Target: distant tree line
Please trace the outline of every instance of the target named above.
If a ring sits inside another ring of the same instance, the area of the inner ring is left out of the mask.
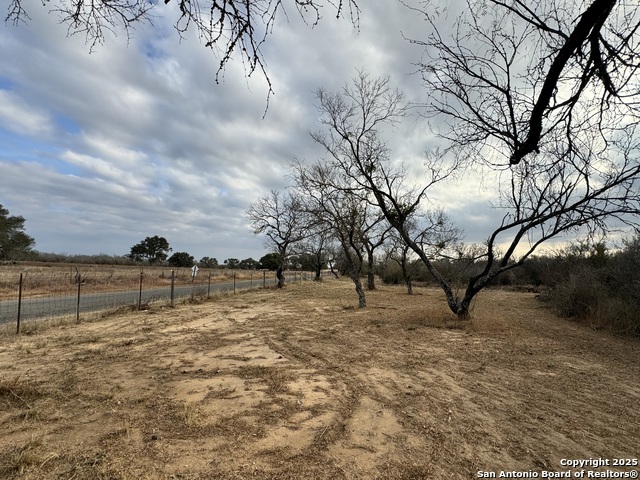
[[[7,209],[0,205],[0,261],[13,262],[24,260],[57,263],[126,265],[146,264],[151,265],[164,265],[187,268],[197,265],[202,268],[220,268],[252,270],[259,269],[276,270],[277,266],[273,259],[273,254],[267,254],[258,261],[251,258],[240,260],[233,258],[226,259],[221,265],[216,258],[205,256],[198,262],[187,252],[174,252],[169,256],[172,249],[166,238],[158,236],[151,236],[132,246],[128,255],[111,255],[107,254],[85,255],[41,252],[34,250],[35,240],[25,233],[25,221],[24,217],[11,215]]]

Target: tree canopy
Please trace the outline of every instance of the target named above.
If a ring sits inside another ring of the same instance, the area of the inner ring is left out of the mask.
[[[25,219],[21,216],[14,216],[10,215],[9,211],[0,204],[0,260],[13,260],[21,258],[30,253],[32,248],[35,244],[35,240],[24,232],[24,227]]]
[[[206,256],[201,258],[200,262],[199,262],[202,267],[209,268],[218,268],[219,266],[218,260],[215,257],[213,258]]]
[[[280,257],[279,253],[271,252],[273,253],[268,253],[259,259],[260,268],[268,270],[276,271],[282,263]]]
[[[258,268],[259,268],[260,262],[250,257],[240,261],[237,268],[244,270],[254,270]]]
[[[420,65],[429,98],[426,104],[431,114],[436,116],[443,135],[459,147],[466,147],[465,154],[481,152],[485,159],[498,163],[518,164],[528,155],[543,152],[558,155],[570,155],[585,144],[597,153],[606,153],[609,141],[630,126],[636,126],[640,118],[637,107],[640,97],[640,87],[637,73],[640,66],[640,3],[636,0],[621,2],[614,0],[569,1],[545,0],[534,1],[468,0],[452,24],[449,13],[429,6],[422,11],[430,32],[426,38],[411,41],[426,48]]]
[[[168,260],[169,265],[176,267],[181,267],[188,268],[194,266],[194,257],[187,252],[174,252]]]
[[[224,265],[229,269],[233,269],[238,268],[238,266],[240,262],[240,260],[236,258],[229,258],[223,261]]]
[[[147,261],[151,264],[158,262],[162,262],[166,260],[169,253],[172,249],[167,241],[164,237],[154,236],[152,237],[147,237],[139,243],[131,247],[131,251],[129,256],[132,260],[139,261]]]
[[[291,252],[291,247],[304,239],[312,225],[305,213],[303,206],[303,199],[297,191],[280,192],[273,189],[269,194],[264,195],[251,204],[246,214],[250,221],[255,235],[265,234],[265,246],[277,252],[279,256],[280,264],[277,270],[278,287],[282,288],[285,283],[284,271],[286,259]]]

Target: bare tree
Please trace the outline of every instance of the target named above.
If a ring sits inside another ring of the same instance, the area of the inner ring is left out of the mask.
[[[277,269],[278,288],[284,287],[285,283],[284,269],[286,260],[290,252],[291,246],[305,238],[310,227],[307,217],[304,212],[302,199],[296,190],[285,193],[273,190],[269,194],[262,197],[252,204],[246,212],[255,235],[264,234],[266,237],[265,246],[274,249],[279,257],[279,265]]]
[[[322,281],[322,270],[327,264],[329,260],[331,241],[331,234],[330,229],[325,225],[318,223],[313,226],[309,231],[305,239],[295,246],[295,254],[301,254],[309,256],[312,260],[315,273],[314,281]]]
[[[331,273],[336,279],[340,278],[340,273],[338,270],[338,266],[341,262],[343,254],[341,248],[335,239],[329,236],[329,242],[327,246],[328,265]]]
[[[365,210],[367,214],[364,218],[364,222],[361,234],[363,247],[366,253],[367,263],[367,289],[370,291],[375,290],[375,256],[376,252],[385,242],[392,228],[381,214],[377,208],[371,208],[371,204]]]
[[[395,229],[390,237],[392,241],[387,251],[387,257],[399,265],[409,296],[413,293],[411,279],[417,270],[415,262],[418,258],[413,251],[417,248],[423,252],[431,262],[443,261],[447,262],[459,260],[464,250],[462,239],[464,235],[462,229],[456,226],[446,212],[441,207],[432,210],[420,211],[415,211],[412,218],[408,218],[404,223],[404,228],[410,241],[405,241],[402,235]]]
[[[415,262],[412,261],[412,250],[394,230],[389,235],[388,242],[385,246],[385,258],[394,262],[400,267],[402,277],[409,295],[413,295],[413,278],[415,275]]]
[[[443,209],[439,208],[422,212],[415,211],[412,218],[408,218],[404,223],[404,228],[411,241],[407,243],[398,231],[394,230],[390,235],[391,242],[388,246],[386,257],[400,266],[402,275],[409,294],[413,294],[412,285],[412,278],[416,272],[415,260],[419,259],[413,253],[416,246],[432,261],[459,259],[464,248],[462,244],[463,231],[455,225]]]
[[[639,208],[638,183],[640,173],[637,136],[640,83],[637,76],[640,11],[637,4],[612,0],[593,0],[587,3],[544,0],[532,4],[522,1],[468,0],[467,9],[458,16],[451,34],[446,34],[442,19],[423,11],[432,31],[426,41],[416,41],[427,47],[421,66],[429,100],[427,109],[441,124],[447,121],[448,127],[441,132],[455,154],[492,167],[498,178],[499,199],[493,204],[501,213],[501,222],[487,239],[483,254],[484,268],[470,277],[459,311],[464,313],[475,294],[502,273],[521,264],[545,241],[568,232],[605,233],[612,228],[636,224]]]
[[[364,255],[363,232],[365,228],[369,205],[353,192],[348,184],[344,183],[345,177],[339,175],[339,171],[330,165],[319,161],[307,167],[298,161],[292,167],[295,186],[303,192],[306,200],[307,212],[315,218],[317,224],[323,225],[330,231],[340,244],[340,253],[347,266],[347,272],[354,284],[360,309],[366,307],[366,296],[360,279],[364,263]]]
[[[446,294],[448,304],[453,313],[464,319],[468,314],[471,302],[479,292],[506,271],[519,266],[545,241],[569,232],[603,233],[617,226],[637,226],[640,210],[640,143],[635,124],[629,124],[608,140],[606,149],[599,143],[603,141],[600,135],[584,136],[568,151],[563,144],[564,132],[549,132],[549,153],[525,160],[501,171],[488,167],[486,162],[480,160],[478,168],[484,167],[483,176],[495,175],[497,198],[493,206],[501,212],[501,221],[469,260],[476,267],[466,280],[464,292],[459,295],[436,267],[424,243],[411,234],[413,220],[432,185],[450,177],[458,167],[455,159],[449,164],[439,155],[426,158],[427,178],[421,187],[407,185],[406,171],[390,162],[385,144],[379,140],[376,130],[368,126],[387,122],[385,115],[369,118],[369,112],[389,112],[390,106],[396,104],[387,80],[370,78],[362,72],[354,81],[354,87],[348,87],[338,94],[324,94],[321,98],[322,123],[334,133],[315,136],[321,140],[329,138],[325,143],[327,150],[333,152],[334,166],[346,177],[372,195],[385,217],[416,254]],[[490,130],[493,110],[469,111],[469,119],[482,118]],[[559,146],[554,152],[551,148],[553,143]]]
[[[321,116],[320,122],[324,129],[310,135],[330,155],[325,168],[335,171],[334,175],[346,183],[340,189],[356,195],[379,208],[390,225],[398,231],[404,242],[415,251],[447,294],[448,298],[453,296],[452,290],[432,264],[426,251],[422,250],[417,239],[412,237],[409,231],[412,220],[416,215],[429,189],[455,172],[455,165],[444,168],[433,161],[427,167],[430,177],[424,186],[406,188],[404,168],[394,169],[390,165],[388,147],[380,138],[380,128],[398,123],[407,111],[401,92],[391,88],[389,79],[374,79],[361,70],[351,85],[346,85],[341,92],[333,93],[320,89],[317,94]]]
[[[426,39],[412,39],[413,43],[425,45],[425,54],[420,64],[429,100],[427,107],[430,113],[437,116],[439,126],[449,120],[449,129],[442,132],[455,146],[482,153],[484,161],[517,164],[530,154],[561,151],[570,155],[584,135],[601,135],[602,155],[610,138],[639,119],[640,85],[637,74],[640,63],[640,1],[597,0],[540,1],[468,0],[453,25],[435,8],[422,11],[432,31]]]
[[[210,0],[202,2],[197,0],[173,0],[178,5],[179,14],[173,25],[181,38],[190,30],[195,30],[201,41],[217,55],[219,64],[216,81],[227,63],[236,55],[240,57],[249,76],[257,70],[263,74],[271,90],[271,84],[261,49],[268,36],[273,30],[278,16],[288,17],[287,6],[298,13],[305,22],[314,25],[320,21],[322,9],[328,6],[333,8],[337,18],[343,17],[347,13],[354,25],[358,23],[360,11],[356,0],[246,0],[241,2],[230,0]],[[128,38],[137,24],[145,23],[152,24],[154,16],[163,5],[169,4],[172,0],[162,2],[143,0],[55,0],[42,3],[47,5],[51,12],[59,15],[61,22],[67,25],[69,34],[83,34],[91,48],[104,43],[106,32],[124,31]],[[5,21],[16,24],[30,20],[25,0],[10,0]]]

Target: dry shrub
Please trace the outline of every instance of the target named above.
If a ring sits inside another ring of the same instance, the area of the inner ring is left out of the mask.
[[[553,306],[559,316],[567,318],[571,318],[584,319],[596,312],[602,296],[602,286],[591,270],[585,269],[579,272],[570,274],[568,279],[557,284],[554,289],[548,292],[546,298]]]
[[[587,322],[596,330],[604,329],[612,333],[640,337],[640,308],[629,301],[621,298],[603,296],[599,301],[596,309],[594,313],[586,317]]]
[[[568,279],[559,283],[552,289],[546,292],[541,298],[552,304],[558,315],[567,318],[571,318],[585,322],[595,329],[604,330],[617,334],[640,336],[640,307],[630,298],[616,296],[600,278],[594,270],[585,268],[575,273],[570,274]]]

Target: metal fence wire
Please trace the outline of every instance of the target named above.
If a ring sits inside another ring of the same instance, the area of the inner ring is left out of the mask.
[[[38,271],[30,272],[13,273],[14,277],[10,279],[6,273],[0,277],[0,324],[15,322],[19,334],[21,322],[43,319],[82,319],[80,315],[125,307],[140,309],[147,308],[149,304],[161,302],[171,305],[184,297],[205,298],[222,293],[234,293],[245,290],[273,287],[277,281],[273,272],[259,271],[237,273],[233,272],[201,272],[194,276],[188,269],[170,270],[165,268],[161,271],[142,271],[114,280],[118,273],[111,271],[91,272],[82,274],[71,271],[65,273],[53,272],[49,275]],[[287,283],[312,279],[314,275],[304,272],[286,272]]]

